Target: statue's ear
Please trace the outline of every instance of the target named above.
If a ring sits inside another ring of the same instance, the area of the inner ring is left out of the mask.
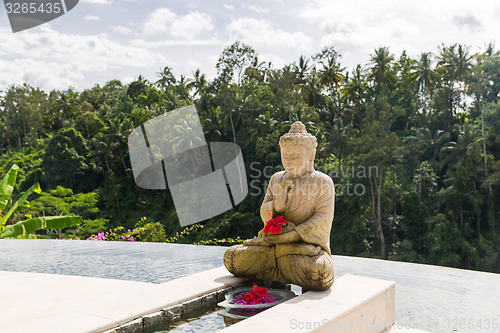
[[[308,159],[314,161],[316,153],[316,149],[314,148],[307,148],[307,153]]]

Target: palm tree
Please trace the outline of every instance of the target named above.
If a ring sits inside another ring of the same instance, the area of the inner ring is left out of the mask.
[[[450,139],[451,135],[450,133],[443,130],[438,130],[432,135],[429,128],[423,129],[426,141],[430,145],[430,149],[433,154],[433,158],[441,163],[442,163],[443,159],[442,150],[443,144]]]
[[[342,102],[346,103],[350,103],[353,107],[350,118],[351,122],[355,121],[358,125],[361,117],[360,112],[361,106],[364,102],[365,95],[369,88],[364,69],[358,64],[352,73],[352,78],[346,75],[346,80],[344,85],[342,89]]]
[[[472,173],[477,167],[479,155],[478,156],[479,148],[479,144],[481,140],[479,131],[476,125],[469,123],[463,125],[457,124],[453,127],[458,133],[456,142],[454,141],[447,143],[442,149],[443,151],[448,153],[443,162],[455,168],[459,166],[462,166]]]
[[[208,141],[220,141],[226,135],[227,129],[227,118],[223,114],[220,107],[214,108],[216,107],[210,107],[204,115],[203,120],[203,126],[205,136]]]
[[[299,61],[297,65],[294,64],[294,70],[297,76],[298,84],[302,84],[305,80],[311,67],[309,64],[309,60],[307,59],[302,55],[299,57]]]
[[[194,89],[195,90],[193,96],[194,97],[198,96],[199,97],[206,92],[206,90],[208,86],[208,82],[205,74],[201,74],[200,69],[197,69],[193,74],[194,78],[187,85],[188,90]]]
[[[90,140],[90,152],[89,156],[91,160],[98,168],[102,170],[105,165],[107,171],[111,171],[111,166],[110,162],[114,159],[114,151],[117,147],[118,143],[111,139],[112,136],[106,135],[102,132],[100,132]]]
[[[339,168],[343,167],[342,166],[342,161],[347,144],[355,135],[359,133],[358,129],[353,128],[352,124],[344,125],[342,118],[335,118],[332,125],[329,126],[326,131],[326,135],[327,143],[324,148],[324,151],[336,151],[336,156],[339,160]]]
[[[322,68],[320,71],[320,83],[325,86],[331,91],[339,88],[344,78],[344,76],[342,73],[345,68],[340,68],[340,64],[336,60],[334,57],[328,59],[327,63],[322,62]]]
[[[325,99],[321,92],[321,81],[314,69],[306,79],[304,83],[300,85],[301,92],[304,96],[304,98],[308,106],[312,106],[319,109],[325,105]]]
[[[347,82],[344,86],[343,90],[343,101],[349,102],[358,105],[362,104],[365,94],[369,87],[365,77],[365,73],[362,67],[358,64],[352,73],[352,78],[348,78]]]
[[[473,56],[469,54],[469,48],[458,43],[457,56],[455,62],[455,78],[460,81],[464,83],[467,79],[471,72],[472,66],[472,62]]]
[[[260,62],[259,63],[258,58],[254,58],[252,62],[249,66],[245,68],[243,75],[246,81],[247,80],[254,79],[258,81],[259,82],[263,82],[265,79],[268,71],[271,67],[272,66],[271,62],[267,62],[267,69],[266,66],[266,62]]]
[[[469,76],[472,70],[472,62],[473,56],[469,55],[469,50],[467,47],[460,44],[455,44],[448,47],[442,46],[440,48],[440,54],[438,57],[438,70],[442,75],[443,79],[447,82],[453,99],[453,94],[455,90],[455,85],[458,85],[458,101],[455,103],[451,102],[451,115],[455,114],[454,104],[460,105],[461,102],[465,103],[466,84]],[[465,110],[465,105],[463,105],[461,110]]]
[[[439,192],[438,198],[440,198],[441,203],[445,204],[451,212],[458,210],[458,216],[461,228],[464,226],[464,213],[470,208],[476,216],[476,224],[478,238],[480,235],[481,213],[481,207],[483,200],[475,185],[474,179],[470,177],[470,172],[464,167],[458,167],[453,170],[448,170],[447,176],[444,180],[444,184],[448,186]]]
[[[416,87],[421,97],[424,111],[427,108],[431,94],[437,84],[439,83],[440,77],[439,73],[431,68],[432,56],[430,52],[424,52],[420,54],[420,59],[412,66],[411,71],[409,76],[410,84]]]
[[[157,76],[160,78],[155,82],[155,85],[159,88],[165,91],[167,87],[172,85],[176,83],[176,81],[175,77],[172,72],[172,70],[170,67],[166,66],[159,72],[157,72]]]
[[[121,162],[125,172],[127,171],[127,167],[123,153],[121,148],[126,149],[127,146],[128,136],[130,133],[132,128],[130,119],[124,117],[123,114],[119,114],[118,119],[108,119],[109,125],[107,128],[108,135],[111,139],[107,141],[115,142],[114,146],[118,148],[118,151]]]
[[[370,69],[370,77],[375,83],[377,88],[380,89],[383,87],[388,87],[392,86],[395,82],[396,78],[395,74],[392,68],[391,69],[391,64],[394,60],[394,55],[392,55],[387,47],[382,47],[375,50],[375,54],[371,55],[370,63],[373,65]]]
[[[175,91],[178,96],[182,99],[190,100],[190,96],[189,94],[191,87],[191,79],[187,78],[183,75],[181,75],[175,87]]]

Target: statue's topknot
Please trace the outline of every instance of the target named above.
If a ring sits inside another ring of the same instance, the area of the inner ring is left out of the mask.
[[[316,137],[307,132],[304,124],[300,120],[293,123],[289,132],[280,137],[280,145],[303,145],[309,148],[317,148],[317,142]]]

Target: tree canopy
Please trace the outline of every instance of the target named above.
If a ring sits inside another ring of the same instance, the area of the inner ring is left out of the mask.
[[[281,168],[278,141],[294,121],[300,120],[318,140],[316,168],[329,174],[336,184],[336,205],[331,244],[333,254],[373,257],[500,272],[498,224],[500,209],[500,159],[500,52],[491,44],[483,51],[473,54],[465,44],[441,45],[438,54],[425,52],[412,59],[406,52],[396,56],[388,47],[375,48],[368,63],[349,68],[342,67],[342,56],[332,46],[279,68],[259,60],[258,54],[251,46],[236,42],[223,51],[217,63],[217,77],[210,78],[198,69],[189,76],[175,77],[168,65],[162,68],[155,83],[140,77],[127,85],[115,80],[80,91],[44,91],[28,85],[12,86],[0,93],[0,175],[4,175],[14,163],[20,166],[18,192],[24,192],[37,181],[47,194],[32,201],[35,215],[41,217],[46,209],[52,213],[79,214],[99,228],[132,227],[145,216],[159,222],[169,238],[181,230],[169,191],[144,190],[134,184],[126,139],[132,130],[146,121],[173,109],[192,104],[196,105],[207,141],[234,141],[242,148],[248,178],[249,195],[237,208],[204,222],[204,228],[198,232],[195,241],[212,237],[251,238],[262,226],[258,212],[269,176]],[[13,216],[13,224],[23,216]]]

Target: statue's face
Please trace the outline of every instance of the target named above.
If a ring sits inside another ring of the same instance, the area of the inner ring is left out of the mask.
[[[314,159],[314,150],[309,149],[303,146],[281,146],[281,158],[283,166],[288,173],[293,177],[302,176],[307,173],[312,171],[311,154],[312,156],[312,162]]]

